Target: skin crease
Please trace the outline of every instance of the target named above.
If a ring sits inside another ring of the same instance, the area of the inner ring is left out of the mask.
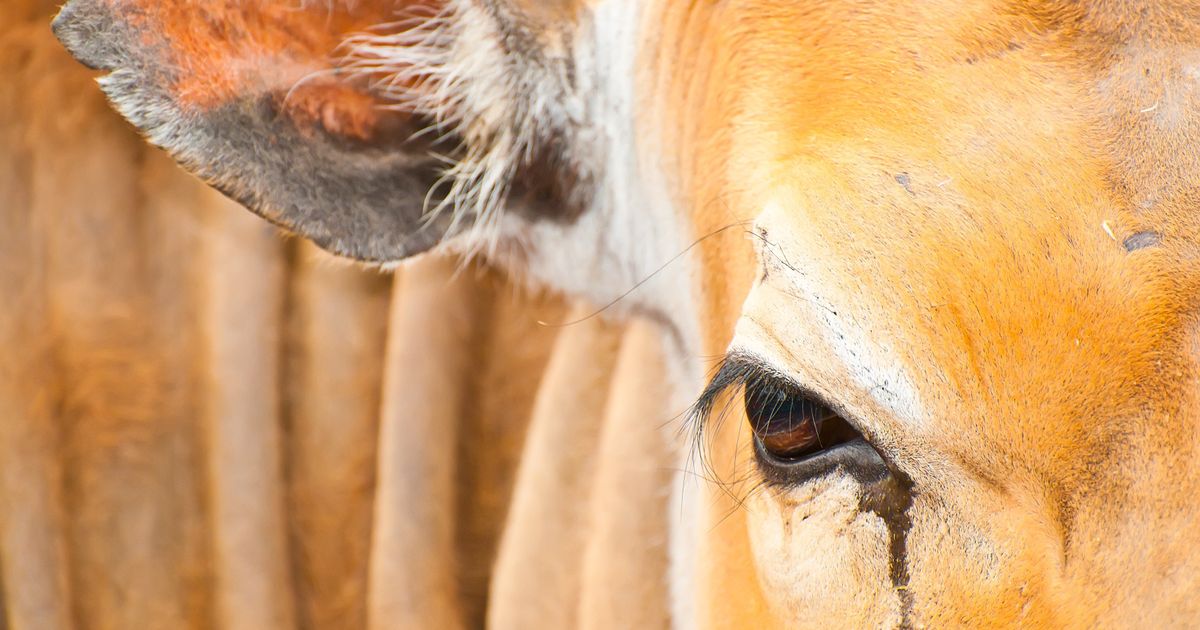
[[[1136,7],[982,3],[777,2],[750,0],[715,4],[661,3],[648,17],[664,25],[646,79],[657,104],[641,124],[658,131],[680,171],[676,194],[692,209],[697,237],[739,220],[753,223],[700,244],[707,354],[745,348],[847,410],[915,485],[906,550],[911,610],[902,620],[898,594],[886,608],[871,595],[887,569],[878,562],[884,533],[876,516],[858,513],[847,475],[793,487],[757,488],[746,419],[736,410],[709,435],[710,463],[731,492],[709,488],[698,600],[703,627],[817,627],[836,617],[856,625],[1085,627],[1097,625],[1180,624],[1199,613],[1192,597],[1200,570],[1194,557],[1195,435],[1195,191],[1196,6],[1157,3]],[[1154,247],[1126,251],[1123,240],[1143,230],[1164,235]],[[804,527],[804,517],[823,519],[819,527]],[[881,395],[877,376],[892,377]]]

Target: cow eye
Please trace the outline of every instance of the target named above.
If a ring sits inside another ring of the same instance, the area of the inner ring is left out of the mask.
[[[786,464],[800,461],[861,436],[858,431],[820,400],[805,394],[781,379],[770,377],[749,379],[746,384],[744,395],[745,410],[761,452],[775,463]]]

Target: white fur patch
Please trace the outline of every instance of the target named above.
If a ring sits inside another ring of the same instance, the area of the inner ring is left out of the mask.
[[[501,48],[505,36],[491,13],[471,0],[450,0],[438,15],[415,13],[397,22],[377,27],[377,32],[360,34],[345,41],[342,67],[370,78],[376,91],[389,100],[396,109],[433,118],[438,123],[429,133],[461,137],[465,154],[449,159],[443,180],[445,201],[428,208],[429,215],[452,210],[455,226],[469,216],[473,222],[466,235],[471,251],[495,252],[508,191],[519,164],[544,137],[578,127],[578,108],[572,105],[575,98],[557,64],[533,65]]]
[[[635,0],[602,0],[585,10],[569,41],[573,83],[542,66],[514,63],[499,50],[495,19],[468,0],[452,0],[444,14],[393,34],[360,36],[349,42],[350,66],[373,77],[387,77],[381,87],[393,95],[397,107],[436,117],[444,130],[465,138],[468,150],[446,172],[451,204],[433,211],[452,209],[458,217],[477,216],[476,228],[446,244],[448,249],[468,254],[481,251],[513,272],[516,277],[584,298],[596,306],[597,313],[646,313],[669,327],[670,403],[681,414],[704,384],[700,357],[698,297],[691,224],[670,200],[653,135],[637,127],[639,59],[643,37],[640,3]],[[569,160],[588,186],[585,212],[567,222],[537,219],[503,206],[508,187],[522,156],[549,133],[567,140]],[[679,443],[679,466],[668,513],[671,565],[669,577],[674,627],[696,627],[694,594],[699,482],[684,469],[690,449]],[[686,434],[676,423],[661,423],[676,443]]]
[[[652,311],[668,322],[688,347],[681,349],[693,364],[699,336],[695,266],[688,252],[692,231],[686,218],[673,204],[666,189],[653,138],[636,125],[639,88],[636,83],[641,36],[638,3],[632,0],[608,0],[595,5],[576,33],[574,55],[587,126],[579,160],[595,179],[595,196],[588,212],[572,225],[556,225],[545,222],[515,225],[530,249],[529,274],[548,284],[585,297],[602,306],[619,299],[617,306]]]
[[[858,511],[860,486],[848,476],[835,476],[815,481],[785,496],[774,496],[769,490],[751,495],[747,503],[749,537],[764,595],[776,616],[787,621],[790,627],[827,627],[835,620],[833,625],[851,627],[896,627],[900,621],[899,599],[895,596],[889,576],[888,532],[882,520],[873,513]]]
[[[440,132],[456,134],[465,141],[465,153],[449,164],[445,176],[447,201],[430,212],[453,210],[457,219],[474,218],[474,227],[447,244],[448,249],[469,255],[481,252],[513,270],[518,277],[584,298],[601,308],[618,312],[649,311],[670,325],[683,355],[695,356],[698,333],[694,267],[687,253],[691,244],[689,223],[673,205],[654,157],[654,140],[636,127],[638,59],[642,39],[639,3],[632,0],[604,0],[584,11],[570,38],[569,60],[550,58],[536,64],[500,49],[503,35],[493,15],[470,0],[451,0],[441,14],[420,16],[348,40],[345,66],[373,78],[377,89],[402,110],[437,118]],[[523,158],[548,136],[564,140],[569,151],[565,157],[587,185],[583,215],[566,222],[532,218],[504,206],[511,182]],[[573,68],[574,81],[565,77],[567,67]]]
[[[568,287],[603,305],[619,299],[626,305],[653,311],[668,321],[681,345],[670,353],[671,408],[682,413],[703,386],[703,367],[699,359],[700,335],[696,265],[690,254],[692,228],[670,199],[651,135],[636,127],[639,87],[636,81],[643,25],[637,0],[607,0],[595,5],[586,36],[579,34],[576,53],[581,84],[588,88],[587,106],[602,160],[595,168],[598,202],[586,218],[554,235],[550,225],[532,231],[531,273],[553,286]],[[671,612],[673,627],[680,630],[696,629],[696,559],[700,540],[696,526],[700,517],[701,477],[691,470],[691,444],[677,444],[677,469],[668,506]],[[589,270],[570,266],[581,252],[593,252],[593,265]],[[663,424],[671,439],[685,443],[687,433],[670,422]],[[581,77],[591,77],[594,83],[585,84]]]
[[[756,286],[747,301],[745,313],[769,322],[771,336],[784,340],[788,347],[801,350],[812,347],[812,340],[804,338],[807,330],[815,329],[854,385],[896,418],[914,427],[920,426],[927,417],[914,381],[905,369],[905,363],[889,344],[887,330],[892,323],[870,320],[871,311],[855,299],[853,274],[839,273],[838,261],[821,259],[828,250],[817,236],[801,230],[779,230],[772,233],[772,241],[760,243],[760,260],[772,269],[765,286]],[[744,319],[739,322],[734,345],[773,360],[782,368],[793,362],[783,361],[779,350]],[[787,210],[772,201],[758,219],[763,224],[787,224],[781,218]],[[756,300],[774,300],[763,291],[781,290],[780,304],[755,304]],[[797,317],[803,317],[803,327]]]

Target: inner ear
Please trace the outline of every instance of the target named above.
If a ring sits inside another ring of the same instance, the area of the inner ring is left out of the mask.
[[[120,112],[189,170],[262,216],[336,253],[367,261],[396,261],[428,249],[447,237],[452,225],[469,225],[471,219],[426,211],[439,205],[435,189],[447,161],[439,155],[455,151],[456,141],[441,134],[421,134],[434,122],[380,97],[363,73],[349,72],[342,61],[342,43],[357,33],[370,32],[388,24],[394,30],[423,27],[421,19],[432,19],[438,7],[430,1],[336,0],[298,4],[296,0],[70,0],[55,21],[53,29],[69,50],[85,64],[108,73],[99,82]]]

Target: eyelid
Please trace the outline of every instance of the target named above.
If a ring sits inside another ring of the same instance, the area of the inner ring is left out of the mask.
[[[756,374],[768,374],[777,376],[790,384],[793,380],[781,374],[760,358],[753,354],[735,350],[726,354],[719,364],[715,373],[704,390],[698,398],[694,406],[696,410],[710,411],[717,398],[729,390],[744,385],[750,377]]]
[[[775,379],[804,396],[820,403],[840,414],[839,408],[829,403],[826,397],[804,386],[791,376],[780,370],[754,353],[741,350],[732,350],[722,359],[709,383],[693,405],[689,415],[692,429],[698,443],[709,427],[716,402],[725,394],[732,390],[743,387],[753,378],[758,377]]]
[[[734,349],[729,351],[721,361],[714,375],[689,412],[689,422],[697,449],[702,442],[701,438],[711,429],[716,402],[724,395],[732,390],[743,387],[752,377],[759,376],[778,379],[801,395],[827,407],[850,424],[870,441],[874,442],[875,434],[870,424],[862,421],[835,398],[814,390],[753,352],[742,349]],[[723,417],[715,419],[720,421]]]

